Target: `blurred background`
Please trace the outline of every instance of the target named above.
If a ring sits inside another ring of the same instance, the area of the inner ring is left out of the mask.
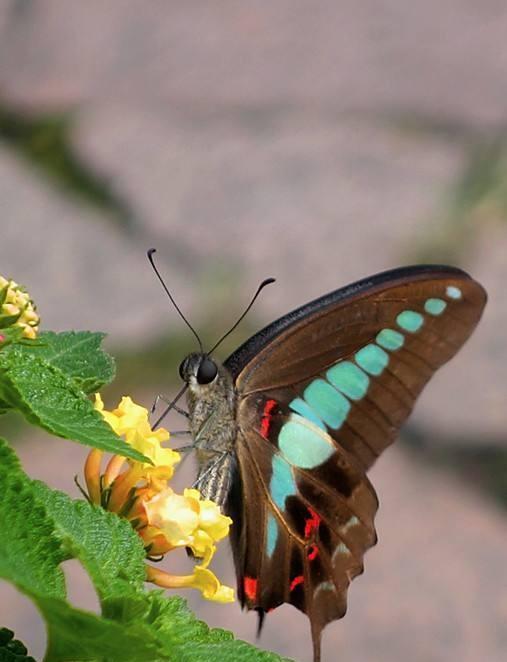
[[[107,347],[117,358],[118,378],[104,395],[108,408],[124,393],[149,407],[157,393],[175,394],[179,361],[196,344],[161,290],[145,258],[146,249],[155,245],[160,268],[181,306],[209,344],[234,321],[263,277],[275,276],[278,283],[266,290],[221,357],[262,325],[310,299],[379,270],[416,262],[444,262],[464,267],[486,286],[490,300],[480,327],[458,357],[433,379],[396,445],[389,449],[370,473],[382,504],[376,521],[380,544],[365,556],[366,573],[351,584],[348,616],[324,631],[324,659],[345,662],[505,661],[507,646],[507,349],[505,344],[507,257],[507,4],[498,0],[383,1],[283,0],[274,3],[216,2],[0,0],[0,273],[26,285],[36,301],[46,329],[87,329],[108,331]],[[27,472],[77,497],[73,476],[80,471],[87,449],[26,429],[17,417],[3,417],[1,434],[14,441]],[[310,660],[310,636],[306,618],[287,605],[269,616],[261,645],[300,660]],[[0,624],[12,628],[38,660],[43,655],[46,632],[31,604],[4,583],[0,588]],[[192,608],[210,624],[233,629],[237,636],[255,642],[255,618],[235,605],[214,605],[188,593]],[[75,563],[68,568],[71,599],[79,606],[96,609],[93,591]],[[234,584],[231,556],[225,548],[213,566],[223,581]]]

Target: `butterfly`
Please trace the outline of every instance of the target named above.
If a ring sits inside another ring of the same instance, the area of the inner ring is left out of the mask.
[[[348,587],[352,579],[363,572],[363,554],[377,542],[374,520],[379,501],[367,473],[379,455],[391,444],[429,378],[458,351],[477,325],[486,302],[486,291],[461,269],[445,266],[413,266],[380,273],[328,294],[294,310],[258,332],[221,363],[207,351],[193,352],[182,361],[179,372],[187,391],[189,423],[199,467],[196,486],[205,497],[216,501],[233,520],[231,539],[237,578],[238,596],[242,606],[259,613],[259,632],[266,614],[286,602],[305,613],[310,620],[314,662],[319,662],[322,629],[329,623],[346,615]]]

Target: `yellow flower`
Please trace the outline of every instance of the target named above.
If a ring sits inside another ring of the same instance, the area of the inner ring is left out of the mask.
[[[113,456],[102,475],[100,468],[103,453],[94,448],[89,454],[85,467],[85,477],[90,500],[128,519],[143,541],[148,558],[163,555],[176,548],[190,548],[195,558],[201,559],[201,563],[195,566],[192,574],[183,576],[173,575],[151,565],[146,566],[147,580],[165,588],[197,588],[206,599],[221,602],[234,602],[234,590],[221,584],[208,566],[216,550],[216,543],[228,535],[232,520],[221,513],[219,506],[213,502],[202,498],[198,490],[185,488],[183,495],[175,493],[168,483],[174,472],[174,466],[180,459],[180,454],[168,448],[163,448],[160,443],[169,439],[169,432],[163,428],[152,430],[148,420],[148,411],[132,401],[131,397],[123,397],[118,407],[111,411],[106,411],[100,395],[96,394],[95,407],[117,434],[121,435],[132,447],[149,457],[153,464],[139,462],[119,456]]]
[[[230,525],[233,523],[231,519],[221,514],[219,506],[211,500],[202,500],[200,503],[200,528],[207,532],[216,542],[226,537],[229,533]],[[184,490],[184,495],[191,491],[199,493],[196,490]]]
[[[36,312],[33,302],[24,287],[12,280],[8,280],[0,276],[0,321],[4,326],[16,326],[22,328],[22,337],[33,339],[36,337],[38,331],[39,317]]]
[[[215,543],[228,535],[232,521],[229,517],[222,515],[218,506],[210,500],[202,500],[199,492],[194,489],[185,489],[183,496],[175,494],[173,490],[169,487],[144,503],[148,525],[156,530],[158,535],[162,535],[169,547],[190,547],[196,557],[204,559],[203,566],[208,565],[216,549]]]
[[[168,440],[170,435],[166,429],[160,428],[155,431],[152,430],[148,420],[149,414],[147,409],[133,402],[130,397],[124,396],[116,409],[110,412],[105,410],[100,394],[96,394],[95,407],[118,435],[124,436],[125,440],[130,446],[150,459],[155,467],[167,467],[171,469],[171,478],[174,465],[181,460],[179,453],[171,449],[162,447],[161,442]],[[152,467],[149,463],[143,463],[144,468]]]
[[[143,505],[147,514],[148,523],[152,526],[158,528],[172,547],[181,546],[188,546],[193,532],[199,527],[199,511],[189,499],[175,493],[169,486],[164,491],[157,494]]]
[[[201,591],[203,597],[209,600],[222,603],[226,603],[235,601],[234,589],[221,584],[213,572],[208,569],[201,566],[196,566],[192,574],[184,576],[173,575],[153,566],[147,566],[147,580],[155,584],[164,588],[195,588]]]

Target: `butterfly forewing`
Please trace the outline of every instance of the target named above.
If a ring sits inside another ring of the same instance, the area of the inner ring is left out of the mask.
[[[330,434],[339,436],[339,441],[368,468],[379,454],[394,438],[397,431],[412,409],[415,400],[434,371],[454,355],[472,332],[480,317],[485,301],[485,291],[462,271],[441,267],[430,272],[427,268],[415,267],[404,271],[404,276],[397,270],[392,278],[383,274],[335,293],[305,306],[305,315],[298,316],[298,311],[287,316],[296,320],[284,328],[283,319],[271,325],[277,334],[268,341],[266,331],[261,332],[229,358],[226,364],[236,375],[236,384],[240,398],[252,392],[277,392],[282,402],[316,415],[315,406],[326,409],[326,391],[332,394],[318,377],[331,384],[341,395],[334,396],[336,414],[328,413],[324,422]],[[258,351],[241,371],[238,367],[239,356],[245,358],[252,354],[254,345]],[[339,417],[347,409],[347,416]]]
[[[306,613],[311,620],[315,660],[319,657],[320,632],[325,625],[346,613],[346,590],[352,578],[361,572],[364,552],[376,542],[373,520],[378,503],[366,471],[386,446],[391,443],[424,386],[436,369],[451,358],[471,334],[481,315],[486,299],[484,290],[461,270],[444,267],[414,267],[385,273],[327,295],[287,315],[260,332],[238,350],[224,363],[235,379],[238,400],[237,409],[238,435],[235,449],[239,465],[240,485],[234,507],[236,534],[234,548],[240,598],[247,607],[267,611],[287,601]]]

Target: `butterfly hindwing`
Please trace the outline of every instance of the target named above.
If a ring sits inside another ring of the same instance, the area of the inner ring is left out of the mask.
[[[414,267],[383,274],[327,295],[278,320],[248,341],[224,363],[234,377],[238,400],[236,453],[239,466],[239,486],[231,501],[235,523],[234,549],[240,599],[248,607],[266,612],[282,603],[289,602],[307,614],[311,621],[315,660],[319,658],[320,632],[325,625],[345,614],[347,588],[352,578],[361,572],[363,553],[377,541],[373,523],[378,501],[365,472],[394,437],[411,410],[417,397],[433,372],[455,354],[476,326],[485,303],[485,291],[461,270],[443,267]]]
[[[237,451],[243,483],[244,503],[243,518],[256,517],[256,525],[242,527],[242,544],[236,548],[236,562],[240,600],[247,606],[267,612],[286,601],[310,616],[315,642],[319,641],[321,629],[329,622],[343,616],[346,610],[348,584],[353,578],[362,572],[364,552],[376,542],[373,520],[378,504],[374,490],[361,466],[323,430],[279,405],[269,407],[275,401],[268,399],[262,410],[271,410],[268,426],[264,416],[258,429],[251,428],[249,434],[238,438]],[[331,448],[328,460],[315,467],[301,467],[289,462],[281,452],[276,441],[282,426],[296,419],[301,425]],[[255,405],[245,402],[249,409],[254,409]]]

